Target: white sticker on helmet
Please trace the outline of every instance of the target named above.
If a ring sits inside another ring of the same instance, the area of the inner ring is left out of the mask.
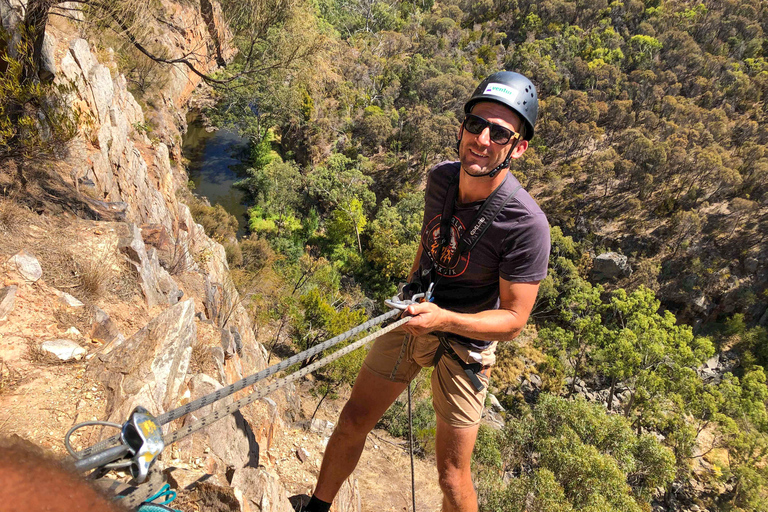
[[[496,96],[504,99],[510,103],[514,102],[518,94],[518,91],[506,85],[499,83],[489,83],[485,89],[484,94],[489,95]]]

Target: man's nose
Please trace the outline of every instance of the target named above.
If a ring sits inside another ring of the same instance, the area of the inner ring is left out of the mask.
[[[487,127],[482,130],[480,134],[477,135],[477,139],[480,144],[487,146],[489,146],[491,141],[490,140],[490,127]]]

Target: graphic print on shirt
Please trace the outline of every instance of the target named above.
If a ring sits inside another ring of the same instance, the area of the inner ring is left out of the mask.
[[[463,254],[459,258],[455,258],[455,254],[460,240],[465,228],[462,222],[455,216],[451,218],[450,240],[440,255],[441,225],[441,215],[437,215],[427,224],[422,241],[425,250],[427,250],[434,264],[438,274],[447,277],[457,277],[464,273],[469,263],[470,253]]]

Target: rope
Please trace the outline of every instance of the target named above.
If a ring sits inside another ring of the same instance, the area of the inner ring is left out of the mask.
[[[368,329],[400,314],[401,310],[393,309],[393,310],[372,319],[354,328],[268,368],[225,387],[221,388],[210,394],[195,400],[183,406],[157,416],[158,423],[164,425],[174,420],[220,400],[257,382],[325,350]],[[77,453],[75,458],[83,458],[107,448],[120,444],[120,437],[116,435],[100,442]],[[378,332],[379,336],[391,329],[393,325],[402,325],[404,319]],[[302,370],[305,374],[310,365]],[[281,384],[284,385],[291,381]]]
[[[415,483],[414,454],[413,432],[412,417],[412,389],[411,387],[412,381],[409,381],[407,390],[408,396],[408,412],[409,434],[409,447],[411,471],[412,499],[412,512],[416,512]]]
[[[385,334],[409,321],[411,317],[406,317],[337,351],[330,355],[286,377],[277,380],[267,386],[260,388],[250,395],[239,400],[225,407],[218,409],[209,415],[186,427],[164,436],[164,442],[166,446],[178,441],[214,422],[267,395],[283,386],[300,378],[338,359],[362,346],[372,340]],[[398,314],[398,310],[393,311]]]

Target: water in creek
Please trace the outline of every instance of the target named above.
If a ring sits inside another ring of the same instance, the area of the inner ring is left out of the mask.
[[[210,132],[206,131],[201,119],[192,115],[188,119],[188,129],[182,141],[182,153],[189,162],[187,170],[190,179],[195,185],[194,194],[206,197],[212,205],[219,204],[228,212],[236,217],[240,225],[237,236],[243,237],[247,223],[247,209],[244,192],[232,186],[235,182],[247,176],[245,172],[247,165],[246,160],[248,153],[248,140],[230,129],[221,129]]]

